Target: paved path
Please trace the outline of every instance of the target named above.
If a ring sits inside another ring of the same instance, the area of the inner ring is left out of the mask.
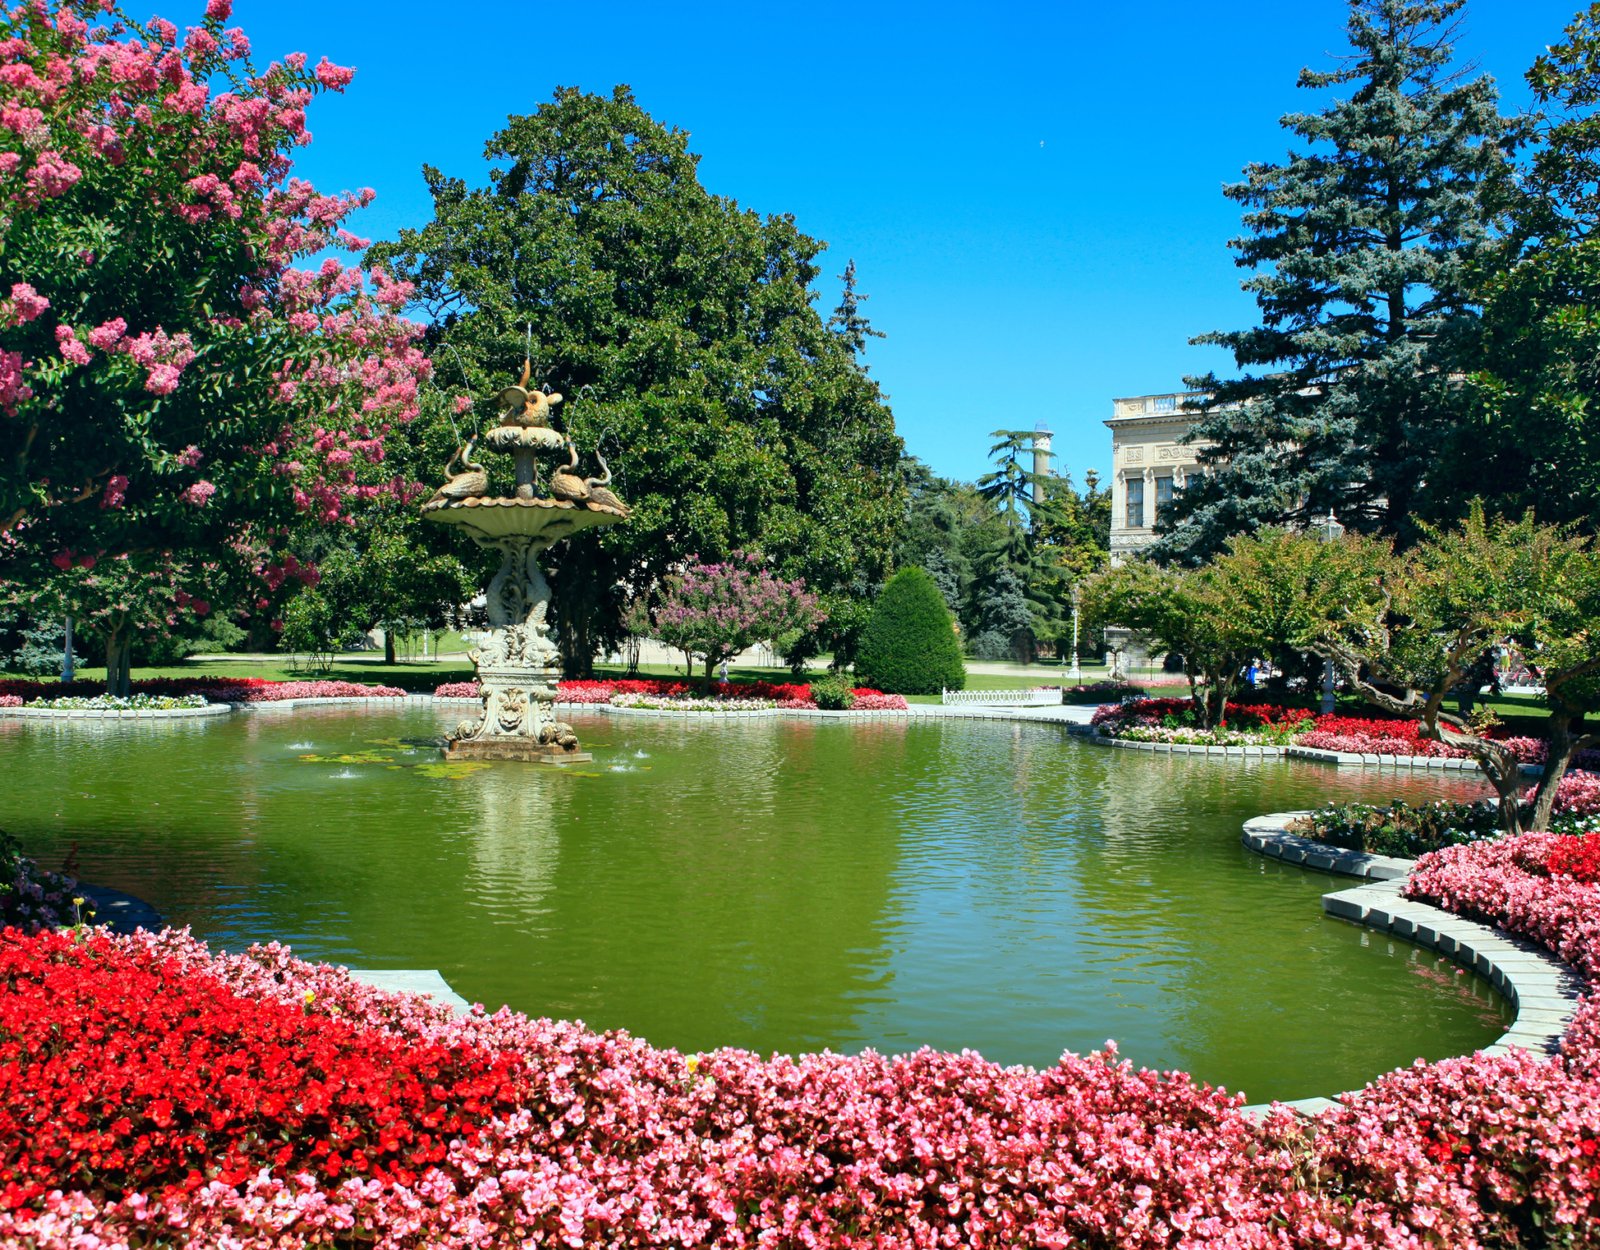
[[[452,989],[437,970],[372,970],[346,969],[352,979],[380,990],[421,994],[448,1007],[457,1014],[464,1014],[470,1011],[471,1004]]]

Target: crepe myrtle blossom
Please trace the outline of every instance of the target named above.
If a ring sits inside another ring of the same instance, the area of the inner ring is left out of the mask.
[[[368,242],[345,228],[350,214],[373,199],[370,189],[325,194],[294,173],[292,154],[310,140],[306,114],[318,94],[347,89],[354,71],[296,53],[266,66],[253,64],[245,32],[228,26],[230,5],[207,3],[200,23],[183,30],[160,16],[140,22],[109,1],[35,0],[0,14],[0,249],[25,277],[0,289],[0,413],[39,424],[43,434],[0,455],[0,535],[27,527],[68,547],[103,529],[87,517],[108,475],[127,478],[129,499],[145,500],[129,527],[194,500],[161,482],[176,456],[188,468],[205,460],[211,482],[229,481],[226,497],[209,500],[221,529],[292,521],[295,508],[326,520],[341,520],[348,501],[395,489],[392,474],[364,476],[361,467],[381,463],[384,436],[416,413],[420,385],[432,374],[415,325],[400,316],[412,297],[409,285],[323,255],[329,250],[363,250]],[[109,203],[120,233],[152,241],[134,253],[83,245],[105,231]],[[53,436],[56,423],[75,431],[73,440]],[[130,531],[126,549],[149,547]]]

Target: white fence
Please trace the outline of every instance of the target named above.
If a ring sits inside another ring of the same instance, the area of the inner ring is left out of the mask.
[[[1053,688],[1025,690],[1004,690],[942,691],[941,702],[945,705],[968,705],[1025,707],[1057,705],[1061,703],[1061,690]]]

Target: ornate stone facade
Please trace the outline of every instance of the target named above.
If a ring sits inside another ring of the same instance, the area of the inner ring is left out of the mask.
[[[480,546],[501,551],[501,566],[486,588],[490,630],[471,656],[477,666],[484,706],[479,718],[460,722],[446,746],[446,757],[564,762],[588,760],[570,726],[555,720],[552,709],[560,670],[559,650],[550,635],[548,618],[551,590],[539,564],[538,555],[555,542],[587,528],[619,523],[628,517],[628,508],[606,488],[612,474],[587,479],[576,473],[578,454],[569,437],[548,426],[550,411],[562,396],[527,390],[527,365],[519,385],[501,391],[502,422],[481,436],[482,444],[513,459],[515,487],[511,496],[490,496],[488,470],[471,460],[478,436],[468,441],[447,466],[448,480],[422,508],[425,518],[461,528]],[[549,474],[542,497],[538,457],[552,452],[562,461]]]
[[[1112,417],[1105,422],[1112,432],[1112,488],[1113,494],[1110,548],[1112,564],[1119,564],[1154,541],[1156,516],[1191,476],[1199,472],[1197,453],[1202,444],[1189,445],[1182,442],[1196,418],[1184,409],[1186,403],[1202,398],[1198,392],[1177,392],[1114,399]]]

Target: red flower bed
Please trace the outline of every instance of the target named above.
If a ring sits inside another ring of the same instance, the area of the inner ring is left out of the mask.
[[[327,1241],[380,1247],[556,1245],[1214,1247],[1511,1247],[1591,1245],[1600,1214],[1600,1002],[1585,1000],[1560,1058],[1470,1056],[1391,1073],[1304,1127],[1282,1112],[1252,1123],[1233,1098],[1177,1075],[1135,1071],[1109,1051],[1040,1070],[997,1067],[972,1054],[757,1056],[733,1049],[687,1058],[622,1035],[503,1013],[457,1020],[424,1000],[370,990],[275,947],[216,957],[181,932],[124,938],[6,933],[0,952],[0,1242],[52,1246],[172,1242],[257,1248]],[[1592,977],[1600,973],[1600,886],[1553,871],[1551,834],[1437,851],[1420,859],[1406,892],[1540,940]]]
[[[1565,876],[1581,882],[1593,883],[1600,882],[1600,833],[1578,836],[1568,836],[1559,838],[1551,849],[1547,863],[1550,874]]]
[[[685,698],[771,699],[778,708],[799,709],[816,709],[808,684],[773,683],[764,681],[710,682],[669,679],[613,679],[609,680],[568,680],[558,683],[556,701],[576,705],[608,705],[614,696],[680,697]],[[856,710],[906,710],[905,697],[862,687],[854,689]],[[436,697],[477,697],[479,686],[474,682],[445,683],[435,690]]]
[[[1113,1054],[1068,1058],[1045,1072],[999,1067],[971,1054],[762,1057],[731,1049],[692,1059],[618,1035],[504,1013],[458,1021],[421,1000],[371,991],[269,946],[240,957],[212,957],[184,935],[24,939],[12,933],[0,945],[0,1124],[0,1238],[81,1244],[151,1238],[254,1247],[336,1240],[357,1228],[376,1246],[662,1245],[748,1246],[995,1245],[1164,1247],[1181,1232],[1256,1246],[1297,1163],[1288,1147],[1265,1140],[1231,1097],[1172,1074],[1135,1071]]]
[[[1158,727],[1170,722],[1178,726],[1192,726],[1196,723],[1193,701],[1187,698],[1147,698],[1102,706],[1092,715],[1091,724],[1113,731],[1135,727]],[[1229,701],[1220,728],[1247,732],[1268,729],[1290,728],[1310,720],[1314,714],[1306,709],[1261,703],[1245,704]]]
[[[401,1038],[290,1002],[246,998],[200,978],[175,978],[176,966],[155,951],[101,937],[47,932],[28,940],[7,929],[0,947],[0,1130],[0,1209],[23,1208],[57,1187],[86,1189],[116,1177],[111,1195],[194,1191],[210,1181],[236,1187],[264,1165],[291,1174],[310,1171],[330,1185],[352,1176],[410,1184],[445,1157],[452,1137],[475,1143],[487,1116],[510,1112],[520,1091],[521,1063],[515,1056],[465,1045]]]

